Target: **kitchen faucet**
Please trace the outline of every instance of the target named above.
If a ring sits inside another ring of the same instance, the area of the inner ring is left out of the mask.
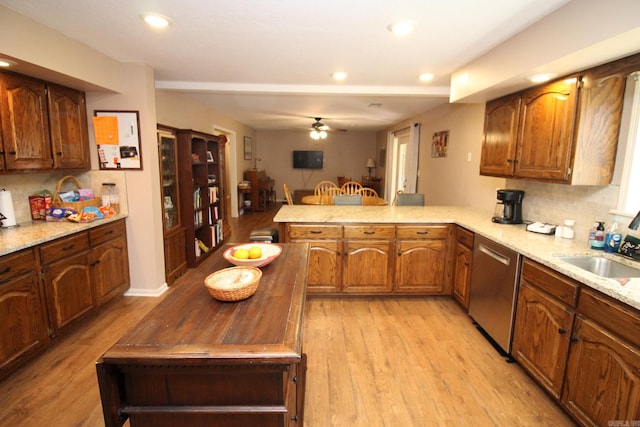
[[[637,215],[635,217],[631,222],[628,227],[629,229],[636,230],[639,228],[640,224],[640,210]]]

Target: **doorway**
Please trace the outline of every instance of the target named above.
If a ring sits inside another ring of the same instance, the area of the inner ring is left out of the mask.
[[[387,167],[385,180],[388,184],[385,189],[385,198],[390,201],[393,201],[398,191],[409,193],[417,192],[418,161],[419,133],[420,125],[416,123],[409,127],[389,133],[386,152],[387,156],[386,163],[391,167]]]

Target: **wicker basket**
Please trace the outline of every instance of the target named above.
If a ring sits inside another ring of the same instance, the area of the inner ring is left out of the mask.
[[[52,203],[52,207],[57,208],[66,208],[73,209],[79,212],[85,207],[92,206],[99,207],[101,204],[101,200],[97,198],[75,202],[65,202],[61,200],[60,196],[61,188],[65,181],[68,180],[72,181],[75,185],[78,190],[82,187],[76,178],[72,176],[65,176],[58,181],[56,187],[55,193],[53,197]]]
[[[211,296],[217,300],[222,301],[239,301],[247,298],[253,295],[257,290],[262,274],[260,269],[253,267],[230,267],[215,272],[206,277],[205,284]]]

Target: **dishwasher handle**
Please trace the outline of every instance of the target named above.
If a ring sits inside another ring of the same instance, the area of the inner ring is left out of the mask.
[[[505,256],[486,246],[481,243],[478,246],[479,251],[489,256],[499,262],[507,266],[509,266],[511,262],[511,259],[507,256]]]

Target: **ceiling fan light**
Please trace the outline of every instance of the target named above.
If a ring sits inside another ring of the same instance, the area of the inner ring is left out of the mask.
[[[322,129],[319,133],[320,140],[321,139],[326,139],[327,137],[327,132],[323,130]]]
[[[320,138],[320,132],[319,132],[315,129],[310,132],[310,137],[315,140],[321,139]]]

